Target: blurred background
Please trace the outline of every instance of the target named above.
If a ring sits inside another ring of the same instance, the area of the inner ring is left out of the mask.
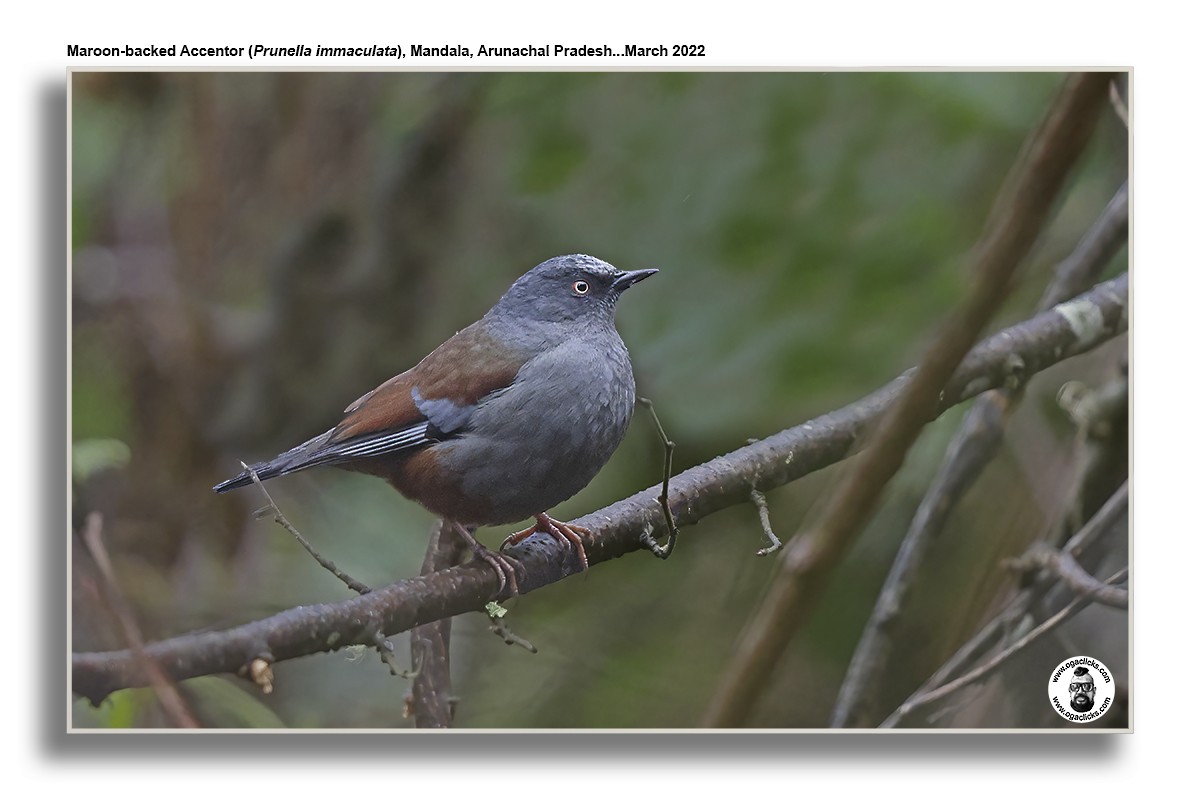
[[[119,583],[146,640],[240,624],[298,604],[345,599],[350,593],[268,520],[254,519],[258,493],[212,494],[211,485],[330,427],[347,404],[479,317],[521,273],[550,256],[584,251],[621,267],[662,270],[623,300],[617,316],[640,383],[676,444],[677,471],[856,400],[913,364],[966,284],[969,251],[1024,138],[1045,112],[1064,76],[1051,73],[506,73],[74,73],[71,78],[72,416],[74,525],[96,510]],[[454,619],[451,651],[458,727],[694,727],[775,565],[753,554],[765,543],[754,506],[745,503],[688,528],[669,562],[635,553],[508,603],[510,628],[539,647],[536,655],[500,642],[481,613]],[[884,696],[898,704],[994,611],[1015,583],[997,564],[1061,518],[1080,456],[1076,430],[1054,399],[1065,380],[1099,383],[1123,367],[1127,344],[1124,337],[1037,377],[1011,422],[1002,454],[966,498],[931,565]],[[870,526],[835,575],[818,615],[792,643],[751,725],[824,728],[850,657],[904,532],[962,414],[956,408],[926,430]],[[278,664],[272,696],[226,675],[181,684],[194,715],[210,726],[400,727],[408,683],[389,674],[376,655],[338,652]],[[317,469],[271,482],[272,497],[315,547],[360,581],[378,586],[418,574],[434,519],[377,478]],[[995,330],[1030,315],[1056,261],[1067,255],[1127,176],[1127,130],[1107,113]],[[611,503],[660,480],[662,451],[650,420],[640,410],[622,447],[594,482],[554,514],[566,520]],[[72,641],[76,651],[125,647],[87,550],[73,536]],[[74,701],[76,726],[167,725],[150,690],[118,691],[98,709]],[[769,493],[772,524],[785,541],[800,529],[837,468]],[[1107,632],[1096,656],[1126,675],[1125,615],[1100,610],[1076,621]],[[1011,696],[994,698],[943,725],[1067,724],[1010,714]],[[1023,692],[1045,706],[1044,685],[1058,658],[1033,664]],[[1111,479],[1123,479],[1127,461],[1121,440]],[[483,530],[480,539],[494,548],[507,531]],[[393,638],[406,662],[407,633]],[[1108,273],[1126,268],[1124,250]]]

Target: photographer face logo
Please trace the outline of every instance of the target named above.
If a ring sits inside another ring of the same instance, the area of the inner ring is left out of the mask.
[[[1051,674],[1048,689],[1050,703],[1061,717],[1075,723],[1089,723],[1103,716],[1111,707],[1115,692],[1115,683],[1109,670],[1102,662],[1090,657],[1080,656],[1065,660]]]

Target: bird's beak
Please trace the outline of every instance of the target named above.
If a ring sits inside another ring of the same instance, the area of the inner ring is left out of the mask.
[[[614,288],[623,291],[638,282],[645,279],[658,272],[658,269],[645,269],[624,272],[614,281]]]

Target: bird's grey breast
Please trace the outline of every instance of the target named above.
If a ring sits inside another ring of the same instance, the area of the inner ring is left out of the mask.
[[[571,337],[541,351],[521,367],[511,387],[482,401],[471,419],[469,432],[442,447],[444,455],[463,475],[463,489],[470,494],[481,494],[494,500],[494,523],[514,522],[550,508],[580,491],[610,458],[627,431],[635,402],[635,385],[628,352],[615,329],[588,336]]]

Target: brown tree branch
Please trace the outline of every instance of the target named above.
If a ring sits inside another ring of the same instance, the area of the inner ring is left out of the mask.
[[[1045,542],[1035,542],[1025,554],[1006,561],[1005,566],[1015,571],[1027,573],[1047,569],[1059,578],[1078,595],[1086,599],[1116,608],[1128,609],[1128,594],[1126,590],[1111,586],[1095,578],[1084,570],[1070,554],[1056,549]]]
[[[1127,242],[1129,223],[1128,198],[1128,184],[1123,183],[1071,253],[1055,268],[1053,277],[1044,292],[1037,307],[1040,311],[1062,302],[1078,294],[1094,283],[1100,276],[1103,270]]]
[[[902,464],[910,446],[930,419],[944,386],[1005,297],[1015,273],[1043,227],[1069,171],[1085,148],[1105,99],[1110,76],[1097,72],[1069,76],[1041,126],[1030,136],[994,207],[974,255],[973,284],[959,309],[947,321],[913,377],[889,409],[869,447],[835,487],[831,500],[810,534],[794,538],[784,547],[780,569],[763,603],[753,615],[702,719],[708,727],[733,727],[744,723],[794,632],[808,619],[823,591],[832,566],[840,560],[872,512],[884,487]]]
[[[369,593],[371,588],[338,568],[334,562],[315,549],[311,544],[287,518],[273,499],[255,471],[246,462],[241,462],[242,467],[249,472],[254,483],[264,495],[268,505],[255,512],[255,517],[262,518],[270,514],[275,522],[285,529],[320,566],[328,571],[351,590],[361,595]],[[392,675],[409,678],[414,676],[400,667],[394,655],[394,646],[382,632],[378,630],[372,634],[372,641],[383,663],[387,665]],[[250,664],[249,677],[268,695],[273,689],[273,675],[266,659],[259,657]]]
[[[924,695],[958,677],[968,666],[984,656],[992,648],[1002,643],[1007,631],[1015,629],[1019,621],[1028,613],[1029,609],[1045,595],[1050,586],[1039,582],[1021,590],[989,623],[967,642],[909,697],[909,701]],[[1128,488],[1126,484],[1116,491],[1087,523],[1064,545],[1063,551],[1076,559],[1111,531],[1121,519],[1126,518],[1128,506]]]
[[[966,686],[979,682],[993,673],[1015,655],[1038,639],[1054,630],[1073,617],[1090,604],[1094,598],[1081,595],[1059,611],[1031,630],[1011,645],[990,658],[978,667],[943,685],[909,699],[880,725],[881,728],[893,728],[917,710],[942,699]],[[1123,568],[1106,580],[1105,584],[1117,583],[1126,577],[1129,569]]]
[[[447,617],[414,627],[410,635],[413,673],[415,673],[409,707],[417,728],[449,728],[453,717],[453,700],[451,690],[449,641],[451,629],[451,618]],[[440,521],[432,533],[421,571],[421,575],[429,575],[452,567],[460,560],[463,550],[462,540],[445,521]]]
[[[892,658],[898,644],[894,639],[895,622],[901,616],[922,564],[932,551],[955,508],[999,450],[1007,417],[1023,397],[1020,388],[997,388],[979,396],[963,420],[932,483],[915,514],[850,663],[831,717],[831,727],[870,726],[883,715],[878,707],[883,676],[892,672]],[[1055,274],[1037,307],[1042,311],[1073,296],[1092,284],[1128,238],[1128,186],[1123,184],[1071,254],[1056,267]]]
[[[498,589],[495,573],[484,565],[470,563],[393,584],[345,601],[299,607],[228,630],[192,633],[145,646],[146,654],[176,680],[207,674],[242,671],[257,656],[273,662],[329,651],[355,644],[374,645],[373,631],[392,635],[419,625],[482,608]],[[745,502],[752,490],[769,491],[843,459],[853,448],[860,434],[874,423],[912,376],[907,372],[870,395],[850,405],[755,442],[676,475],[671,479],[669,504],[679,526],[691,525],[722,509]],[[1000,332],[979,343],[962,362],[937,403],[937,414],[990,388],[1021,381],[1073,355],[1084,352],[1126,330],[1128,279],[1124,274],[1063,305]],[[591,566],[643,549],[642,533],[665,527],[656,485],[575,521],[595,532],[587,551]],[[115,689],[147,685],[148,676],[130,651],[75,653],[72,658],[72,689],[97,703]],[[524,574],[520,585],[526,594],[578,571],[574,553],[546,536],[533,535],[507,553],[519,558]]]
[[[1080,558],[1086,549],[1110,530],[1117,521],[1127,516],[1128,506],[1128,483],[1126,482],[1116,491],[1081,529],[1067,541],[1062,550],[1075,559]]]
[[[102,537],[102,514],[93,510],[87,516],[81,533],[81,537],[102,579],[102,597],[112,611],[123,639],[148,676],[149,682],[168,720],[178,728],[200,728],[199,724],[180,692],[175,682],[170,679],[162,668],[145,654],[143,637],[133,612],[120,589],[118,581]]]

